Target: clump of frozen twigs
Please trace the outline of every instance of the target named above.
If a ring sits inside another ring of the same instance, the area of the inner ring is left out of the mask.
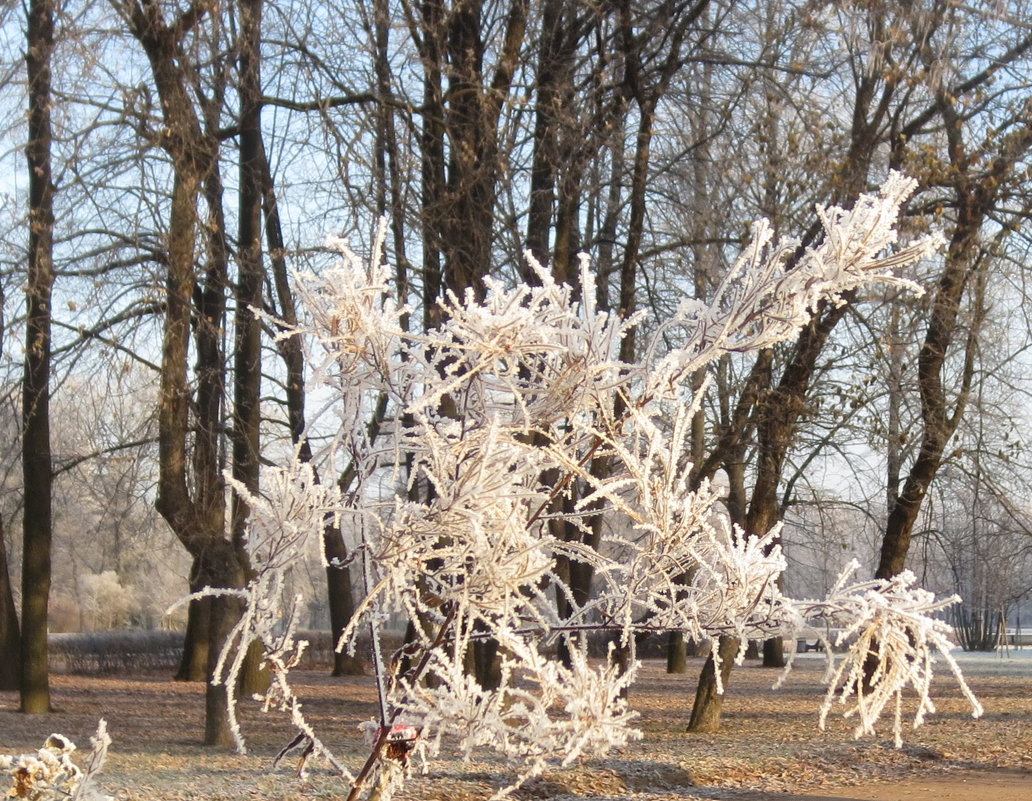
[[[333,434],[316,458],[321,482],[310,465],[295,462],[267,472],[260,498],[235,485],[252,509],[248,546],[256,577],[242,593],[247,607],[218,673],[231,686],[247,643],[260,639],[275,678],[264,703],[288,710],[301,732],[294,746],[331,760],[351,784],[351,797],[388,798],[414,755],[431,758],[445,743],[467,755],[490,747],[517,763],[519,781],[587,752],[602,753],[636,736],[622,692],[634,679],[634,634],[678,629],[699,640],[770,637],[827,621],[849,629],[856,642],[832,677],[843,698],[856,691],[853,712],[866,732],[885,705],[908,684],[918,690],[921,717],[930,707],[931,650],[947,647],[931,615],[941,606],[905,579],[838,587],[825,602],[793,601],[777,589],[786,560],[773,540],[754,538],[728,524],[710,484],[693,485],[686,453],[691,419],[705,390],[692,393],[691,377],[724,354],[765,348],[794,337],[816,307],[871,282],[904,283],[893,271],[933,253],[941,241],[930,236],[895,251],[897,214],[913,183],[894,173],[878,194],[861,197],[850,211],[823,208],[824,239],[795,260],[796,242],[772,244],[769,226],[758,224],[752,243],[706,304],[688,299],[645,345],[640,364],[618,361],[619,341],[641,318],[625,320],[596,307],[594,278],[585,258],[576,287],[559,284],[534,263],[537,284],[509,287],[488,279],[486,299],[450,296],[442,305],[440,328],[416,334],[407,331],[405,299],[397,297],[378,243],[368,263],[342,244],[340,263],[320,276],[298,275],[297,287],[308,321],[283,335],[304,337],[318,398],[327,399],[317,425]],[[297,609],[285,576],[305,549],[319,546],[322,526],[341,525],[355,543],[351,559],[362,575],[365,593],[339,647],[351,650],[370,633],[381,707],[377,720],[365,722],[371,756],[357,772],[347,771],[310,729],[289,683],[289,670],[305,645],[293,637]],[[610,630],[624,657],[590,664],[581,632]],[[391,614],[411,620],[409,642],[396,654],[381,654],[379,632]],[[858,680],[872,646],[881,658],[867,685]],[[593,573],[592,593],[579,591],[570,574]],[[552,655],[557,639],[567,643],[563,662]]]
[[[933,594],[916,586],[916,578],[911,571],[905,571],[887,581],[869,581],[847,586],[846,581],[859,566],[854,560],[846,569],[825,601],[796,601],[796,608],[802,617],[842,627],[833,642],[824,641],[825,651],[848,646],[848,657],[838,662],[830,661],[825,679],[828,687],[820,715],[821,728],[836,702],[845,707],[844,717],[856,717],[855,737],[873,733],[874,725],[890,702],[894,704],[894,739],[897,746],[902,745],[901,705],[904,690],[911,687],[918,697],[914,725],[920,725],[935,708],[930,696],[936,655],[940,656],[954,674],[976,717],[981,715],[983,708],[967,686],[951,653],[950,626],[936,614],[960,599],[956,596],[937,600]]]
[[[28,801],[112,801],[111,797],[98,793],[91,783],[103,766],[111,740],[107,733],[105,721],[100,720],[96,734],[91,739],[92,749],[85,759],[85,767],[79,767],[71,758],[77,747],[71,740],[61,734],[51,734],[42,747],[36,753],[11,756],[0,754],[0,772],[7,775],[10,783],[5,798],[24,799]]]

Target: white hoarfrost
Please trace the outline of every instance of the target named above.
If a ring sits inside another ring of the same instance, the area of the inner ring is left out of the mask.
[[[29,801],[113,801],[112,797],[100,794],[91,783],[102,767],[111,741],[107,732],[105,720],[100,720],[96,734],[91,739],[92,749],[86,758],[84,769],[80,767],[71,758],[77,747],[70,739],[60,734],[51,734],[37,753],[12,756],[0,754],[0,772],[9,776],[9,788],[4,798],[25,799]]]
[[[769,225],[757,223],[752,242],[707,303],[690,300],[643,345],[641,363],[618,362],[620,340],[641,318],[625,320],[596,308],[593,276],[584,258],[577,286],[560,285],[533,263],[537,284],[508,287],[488,279],[486,299],[447,297],[436,331],[408,333],[404,299],[396,297],[378,240],[368,263],[339,242],[342,260],[325,274],[296,276],[307,323],[283,335],[303,337],[322,407],[316,425],[334,431],[311,465],[295,462],[265,472],[260,497],[234,486],[252,508],[248,547],[256,577],[242,593],[248,607],[221,661],[218,678],[232,687],[247,644],[261,640],[274,681],[263,703],[289,711],[301,733],[292,745],[329,760],[351,784],[351,797],[389,798],[415,755],[430,758],[445,745],[467,755],[492,748],[515,762],[517,782],[586,753],[600,754],[637,736],[623,693],[635,677],[634,634],[679,629],[694,638],[788,636],[809,626],[845,628],[850,649],[829,671],[830,691],[821,717],[836,700],[858,719],[857,733],[869,732],[886,705],[911,686],[919,696],[918,724],[928,710],[934,651],[958,674],[936,614],[944,604],[912,585],[912,576],[849,585],[847,576],[820,602],[783,597],[777,585],[786,563],[772,536],[754,538],[727,523],[713,487],[692,482],[686,444],[702,390],[693,395],[690,378],[725,353],[757,350],[794,338],[820,302],[842,303],[843,294],[875,281],[907,284],[894,271],[934,252],[942,242],[932,235],[895,251],[898,210],[914,184],[893,173],[878,194],[862,196],[851,210],[820,209],[824,238],[800,254],[797,242],[773,243]],[[356,544],[349,561],[361,571],[365,593],[338,647],[352,651],[369,637],[381,701],[378,719],[362,724],[371,743],[369,759],[354,773],[333,756],[307,723],[288,678],[305,644],[293,638],[298,607],[286,575],[326,525],[339,525]],[[413,620],[413,638],[399,653],[382,653],[379,634],[389,615]],[[623,653],[589,663],[583,632],[607,629]],[[500,660],[500,674],[483,688],[469,670],[471,655]],[[593,572],[593,592],[586,599],[570,583],[571,568]],[[551,655],[559,638],[568,641],[568,665]],[[877,669],[863,673],[873,650]]]

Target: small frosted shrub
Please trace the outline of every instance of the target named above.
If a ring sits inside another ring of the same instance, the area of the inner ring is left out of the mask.
[[[846,575],[824,601],[799,601],[778,590],[786,562],[773,533],[758,539],[730,524],[711,485],[694,486],[688,454],[692,419],[703,398],[691,379],[726,354],[754,351],[793,339],[821,303],[842,303],[845,294],[871,283],[909,284],[893,272],[935,252],[942,240],[934,235],[897,249],[895,223],[914,182],[893,173],[878,194],[862,195],[851,209],[819,208],[825,238],[799,254],[797,241],[774,242],[769,224],[757,223],[751,243],[706,303],[687,298],[644,344],[640,363],[619,360],[620,341],[643,317],[621,318],[595,306],[596,288],[586,257],[576,286],[559,284],[528,256],[537,282],[509,287],[487,278],[485,299],[450,296],[441,302],[440,327],[417,335],[407,331],[405,299],[397,296],[378,241],[368,262],[341,244],[342,260],[320,276],[296,276],[306,322],[282,335],[303,337],[321,410],[316,465],[293,460],[265,471],[260,495],[229,479],[251,509],[247,546],[255,577],[239,594],[247,607],[215,672],[231,693],[249,643],[261,641],[273,679],[263,705],[287,712],[300,732],[290,747],[301,751],[327,760],[351,784],[350,801],[361,796],[387,801],[415,758],[432,758],[445,743],[467,757],[491,749],[513,762],[519,782],[585,754],[600,755],[638,736],[623,693],[635,677],[634,640],[640,632],[678,630],[697,640],[790,636],[810,626],[848,629],[857,644],[829,674],[828,708],[838,698],[867,733],[888,703],[899,721],[901,692],[913,687],[920,700],[917,724],[928,710],[932,654],[950,647],[934,617],[943,604],[913,586],[911,577],[849,585]],[[293,635],[301,612],[288,575],[329,524],[342,526],[356,544],[350,557],[366,591],[337,647],[353,652],[360,639],[370,642],[379,700],[378,719],[364,723],[371,755],[355,773],[342,764],[312,729],[289,682],[306,644]],[[583,632],[607,630],[630,657],[589,662]],[[496,686],[484,687],[467,670],[469,654],[494,647],[501,669]],[[413,640],[393,655],[381,648],[381,633],[391,616],[412,620]],[[582,598],[570,587],[570,564],[590,567],[594,576],[593,596]],[[857,679],[873,646],[884,665],[865,682]],[[557,638],[570,638],[567,665],[550,656]],[[375,426],[368,423],[371,409],[383,411]]]
[[[99,794],[92,786],[92,780],[102,767],[111,741],[107,733],[105,721],[101,720],[96,733],[91,739],[93,748],[87,757],[85,767],[81,768],[71,758],[77,747],[69,738],[59,734],[51,734],[42,747],[36,753],[12,756],[0,755],[0,770],[9,777],[9,788],[5,797],[30,801],[112,801],[111,797]]]

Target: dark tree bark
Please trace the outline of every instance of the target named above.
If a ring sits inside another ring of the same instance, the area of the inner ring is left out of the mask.
[[[210,621],[211,617],[211,597],[192,599],[188,610],[186,631],[184,635],[183,651],[178,668],[173,680],[189,682],[205,682],[208,674]],[[199,592],[204,587],[191,582],[191,592]],[[195,562],[193,572],[199,570]]]
[[[9,691],[18,690],[20,685],[20,629],[10,576],[3,522],[0,518],[0,649],[5,656],[0,661],[0,690]],[[2,338],[2,326],[0,326],[0,338]]]
[[[31,0],[28,9],[26,53],[29,102],[28,116],[29,136],[26,150],[29,176],[29,237],[26,333],[22,404],[22,463],[24,492],[21,637],[20,644],[20,703],[22,712],[38,714],[51,711],[47,645],[49,597],[51,580],[52,476],[49,411],[51,339],[51,298],[53,283],[54,190],[51,162],[51,60],[54,44],[54,5],[52,0]]]
[[[527,247],[540,264],[544,265],[548,262],[550,237],[556,202],[556,181],[562,167],[559,152],[559,138],[563,123],[563,116],[570,113],[564,102],[571,90],[569,70],[578,45],[578,38],[568,31],[566,16],[570,9],[562,0],[547,0],[543,6],[536,83],[535,120],[526,239]],[[536,276],[528,270],[523,276],[528,283],[537,283]]]
[[[423,28],[421,55],[424,67],[423,86],[423,104],[425,110],[421,118],[420,143],[421,189],[420,207],[423,230],[423,290],[422,297],[424,330],[434,327],[439,321],[437,303],[440,297],[443,284],[442,228],[441,223],[446,180],[446,167],[443,87],[444,47],[442,34],[445,9],[442,0],[422,0],[419,6]]]
[[[424,325],[429,328],[440,324],[440,307],[436,304],[444,290],[463,296],[468,290],[481,300],[485,293],[484,277],[490,272],[498,183],[502,173],[499,152],[499,122],[504,102],[510,92],[527,25],[528,0],[511,0],[507,7],[492,76],[485,75],[484,1],[478,0],[456,3],[448,10],[440,0],[426,0],[420,4],[420,29],[418,38],[424,71],[424,108],[422,112],[422,206],[424,234]],[[481,686],[492,686],[497,677],[479,671],[494,662],[487,652],[494,646],[487,642],[476,642],[473,660]]]
[[[508,95],[519,57],[527,22],[528,0],[510,0],[504,32],[493,75],[489,79],[484,76],[483,0],[468,0],[455,4],[447,18],[445,43],[449,68],[447,88],[444,93],[445,122],[449,146],[449,162],[440,220],[443,226],[444,270],[444,288],[461,295],[470,288],[479,299],[484,295],[483,277],[490,271],[498,183],[501,174],[499,154],[498,127],[504,99]]]
[[[259,484],[261,360],[261,327],[253,310],[262,308],[263,272],[261,238],[262,201],[262,173],[260,43],[262,0],[239,0],[238,70],[240,75],[239,150],[239,198],[235,319],[233,445],[233,476],[252,493],[257,493]],[[234,543],[241,548],[249,511],[245,503],[234,495],[232,523]]]
[[[980,269],[985,269],[986,258],[977,241],[987,207],[980,209],[968,200],[962,208],[960,219],[952,237],[933,303],[932,314],[918,358],[918,390],[921,398],[922,418],[922,436],[919,451],[907,474],[902,487],[889,513],[883,538],[876,578],[892,578],[904,569],[915,523],[928,490],[941,464],[946,445],[958,427],[967,403],[974,376],[974,350],[977,325],[970,326],[965,362],[951,407],[943,379],[943,371],[951,342],[958,333],[957,320],[962,295],[972,276]]]
[[[666,663],[666,672],[669,674],[682,674],[687,672],[687,658],[688,652],[687,643],[682,632],[678,631],[672,631],[668,633]]]
[[[261,309],[264,278],[261,235],[263,170],[262,166],[260,42],[263,0],[240,0],[237,51],[239,82],[239,191],[237,260],[238,268],[235,297],[234,332],[234,396],[232,438],[232,470],[234,478],[254,494],[258,494],[260,473],[261,375],[261,325],[253,310]],[[252,577],[245,545],[248,506],[235,492],[231,504],[232,539],[246,578]],[[260,643],[250,644],[241,678],[241,692],[251,694],[267,689],[270,675],[260,669],[262,654]]]
[[[619,269],[618,310],[619,316],[626,319],[636,312],[640,254],[645,227],[648,182],[650,177],[651,153],[658,104],[666,93],[675,74],[682,64],[685,41],[708,5],[708,0],[701,0],[686,7],[670,2],[663,3],[643,21],[635,18],[633,4],[624,0],[616,5],[618,47],[623,65],[622,96],[633,100],[638,106],[638,121],[631,170],[627,228],[625,234],[625,245]],[[594,569],[587,563],[571,562],[569,569],[570,587],[580,604],[590,597]],[[631,364],[637,356],[635,330],[631,329],[620,341],[619,360]],[[588,535],[581,539],[591,548],[598,548],[602,522],[597,518],[591,521]],[[613,465],[608,456],[593,460],[591,468],[594,475],[604,477],[612,471]],[[626,411],[619,398],[614,411],[616,417],[622,416]],[[652,70],[644,71],[644,61],[653,59],[658,62]],[[648,54],[648,47],[657,47],[653,37],[659,40],[659,50]],[[629,654],[622,654],[621,658],[625,663]],[[644,23],[644,31],[636,28]],[[619,108],[623,99],[616,101]]]
[[[745,382],[734,410],[715,448],[693,474],[694,480],[713,475],[719,465],[729,466],[729,475],[742,470],[742,455],[749,436],[755,431],[757,450],[757,475],[744,518],[732,516],[750,536],[764,536],[780,520],[783,511],[778,492],[787,453],[805,409],[807,392],[825,343],[845,312],[845,306],[819,310],[788,355],[781,376],[773,386],[773,355],[769,351],[760,354]],[[889,114],[896,87],[892,81],[883,82],[880,75],[869,74],[858,77],[850,131],[850,145],[837,175],[831,180],[832,202],[850,202],[865,189],[874,151],[882,140],[884,123]],[[699,680],[692,717],[708,729],[696,729],[690,724],[690,731],[716,730],[719,726],[723,698],[715,693],[714,673],[709,662]],[[765,647],[764,662],[772,664],[784,661],[783,644],[773,643]],[[815,222],[802,238],[805,244],[813,243],[821,230]],[[744,503],[744,495],[736,498],[739,514]],[[881,26],[885,20],[872,18],[872,26]]]
[[[706,662],[700,677],[689,723],[688,731],[698,733],[713,732],[719,730],[720,726],[724,693],[717,693],[716,664],[711,654]],[[718,651],[721,662],[720,673],[722,685],[726,688],[740,644],[736,638],[724,636],[719,638]]]
[[[20,626],[14,596],[11,568],[8,558],[3,520],[0,516],[0,649],[5,656],[0,662],[0,690],[11,691],[20,689]],[[5,329],[3,310],[5,300],[4,289],[0,286],[0,352],[2,352]]]
[[[323,532],[324,549],[328,563],[326,567],[327,585],[331,630],[335,644],[339,643],[344,630],[353,617],[355,606],[350,568],[342,564],[348,555],[341,530],[336,526],[327,524]],[[335,650],[332,676],[361,675],[365,672],[362,660],[359,656],[351,656],[341,650]]]

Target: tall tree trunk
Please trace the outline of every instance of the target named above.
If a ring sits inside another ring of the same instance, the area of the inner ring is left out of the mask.
[[[230,541],[223,538],[213,538],[206,549],[203,559],[203,573],[207,578],[206,585],[214,588],[243,586],[245,578],[238,551]],[[243,611],[240,599],[229,596],[215,596],[211,599],[211,612],[209,634],[208,677],[214,676],[216,664],[230,632]],[[225,684],[215,684],[208,680],[205,696],[205,727],[204,744],[216,746],[230,746],[235,744],[228,716],[228,689]]]
[[[20,655],[20,628],[15,604],[5,541],[3,522],[0,518],[0,650],[5,655],[0,661],[0,690],[10,691],[19,689]],[[0,325],[0,337],[2,337],[2,325]]]
[[[323,536],[325,555],[327,560],[326,573],[331,630],[335,645],[339,643],[344,630],[354,615],[354,599],[350,567],[341,565],[348,555],[342,533],[336,525],[328,524],[324,527]],[[362,675],[364,671],[362,659],[356,656],[349,656],[344,650],[335,648],[332,676]]]
[[[261,309],[263,278],[261,236],[262,201],[262,155],[260,122],[261,96],[259,35],[261,28],[262,0],[240,0],[240,31],[238,39],[238,59],[240,79],[239,186],[238,240],[237,251],[238,275],[236,285],[235,309],[234,392],[232,468],[234,478],[255,494],[258,490],[259,478],[261,361],[261,328],[253,309]],[[242,547],[249,508],[234,495],[232,529],[235,546]]]
[[[978,237],[988,201],[981,197],[984,205],[975,203],[973,197],[965,197],[961,205],[961,214],[953,234],[932,306],[932,314],[918,358],[918,386],[922,408],[922,438],[918,452],[889,513],[883,538],[876,578],[892,578],[903,570],[910,545],[914,525],[931,483],[938,471],[947,444],[959,424],[966,406],[974,375],[975,336],[979,328],[980,310],[969,329],[964,364],[952,408],[949,408],[943,374],[949,347],[956,333],[961,298],[972,276],[984,272],[986,257],[979,248]]]
[[[688,652],[687,643],[681,630],[668,632],[666,662],[666,672],[669,674],[682,674],[687,672],[687,656]]]
[[[6,657],[0,661],[0,690],[18,690],[20,685],[20,628],[14,596],[12,577],[8,557],[3,520],[0,516],[0,650]],[[0,286],[0,352],[3,352],[3,344],[5,329],[3,310],[5,300],[4,289]]]
[[[752,535],[765,535],[782,515],[777,492],[788,447],[794,435],[817,359],[833,328],[845,313],[845,305],[818,313],[801,334],[777,386],[769,392],[763,390],[769,385],[772,356],[769,351],[761,352],[740,394],[738,403],[720,442],[701,467],[693,472],[693,482],[712,474],[721,463],[741,477],[741,458],[748,432],[755,426],[758,441],[757,476],[744,523],[745,530]],[[881,84],[881,75],[868,75],[859,80],[854,101],[849,151],[839,172],[832,199],[843,202],[852,200],[864,189],[874,150],[879,141],[879,127],[887,113],[895,84]],[[692,717],[700,726],[718,729],[723,699],[716,692],[713,667],[708,662],[699,681]],[[734,479],[728,505],[741,514],[745,494],[734,491],[735,483]],[[802,240],[809,245],[820,233],[820,224],[815,222]],[[777,658],[777,646],[772,646],[771,661]],[[732,521],[744,521],[732,511]],[[732,670],[729,662],[723,666],[728,671]]]
[[[52,0],[31,0],[28,10],[26,55],[29,99],[29,136],[26,150],[29,175],[29,238],[26,335],[22,406],[22,462],[24,487],[20,693],[21,711],[28,713],[46,713],[51,710],[47,645],[49,596],[51,580],[52,482],[49,411],[49,388],[51,345],[51,298],[54,276],[53,268],[54,190],[51,165],[51,58],[54,42],[54,6]]]
[[[508,95],[517,64],[527,20],[528,0],[510,0],[494,73],[489,79],[484,75],[483,60],[486,49],[482,20],[483,0],[469,0],[454,5],[447,19],[448,86],[444,96],[446,127],[451,148],[442,213],[444,261],[444,287],[460,296],[470,289],[478,299],[485,295],[484,278],[490,271],[498,182],[501,172],[499,153],[499,121],[504,100]]]
[[[423,112],[422,155],[424,234],[424,322],[428,328],[440,324],[439,294],[443,289],[461,297],[468,291],[481,300],[486,292],[484,280],[490,269],[498,182],[501,172],[498,129],[502,106],[510,91],[527,23],[528,0],[510,0],[492,77],[485,76],[484,55],[483,0],[472,0],[454,4],[447,14],[440,0],[425,0],[420,5],[423,28],[421,51],[424,68],[425,108]],[[496,676],[479,673],[480,668],[494,662],[488,656],[491,644],[479,642],[474,647],[479,682],[485,687],[496,683]],[[447,64],[447,89],[441,89]]]
[[[444,198],[446,191],[446,172],[443,81],[444,47],[441,41],[445,14],[442,0],[421,0],[420,11],[425,33],[421,54],[425,72],[423,84],[424,90],[422,123],[420,137],[421,196],[420,200],[423,232],[423,330],[434,327],[438,322],[438,305],[443,283],[442,237],[443,233]]]
[[[527,247],[541,265],[546,264],[549,253],[549,237],[554,213],[556,176],[559,169],[557,143],[561,101],[560,74],[567,59],[568,48],[562,46],[566,39],[562,0],[546,0],[542,7],[541,37],[536,79],[535,124],[533,135],[533,154],[530,179],[526,237]],[[525,269],[524,279],[527,283],[538,284],[536,275]]]
[[[176,172],[173,189],[173,205],[169,233],[169,265],[158,418],[159,434],[159,474],[157,508],[196,562],[196,587],[240,587],[243,579],[239,558],[231,542],[224,538],[221,484],[213,472],[218,462],[206,462],[218,454],[205,444],[207,429],[218,425],[199,416],[194,456],[196,497],[191,495],[187,479],[187,436],[190,426],[187,369],[194,289],[194,238],[196,230],[196,204],[201,181],[193,170],[183,169]],[[206,690],[205,744],[224,746],[233,742],[228,722],[225,687],[208,683]],[[207,599],[210,610],[208,637],[208,677],[230,627],[239,611],[239,602],[224,596]],[[212,335],[210,319],[201,319],[198,335]],[[210,347],[211,342],[200,342],[199,351]]]
[[[261,93],[260,48],[262,0],[239,0],[240,24],[237,52],[240,80],[239,86],[240,108],[239,158],[238,269],[234,325],[234,402],[232,436],[232,470],[234,478],[255,495],[259,491],[260,459],[261,326],[253,310],[262,308],[263,269],[261,239],[263,168],[261,126]],[[233,545],[237,552],[245,580],[252,577],[245,546],[248,506],[235,492],[231,506],[231,525]],[[259,642],[250,644],[241,677],[241,693],[251,694],[266,690],[270,676],[260,669],[262,651]]]

